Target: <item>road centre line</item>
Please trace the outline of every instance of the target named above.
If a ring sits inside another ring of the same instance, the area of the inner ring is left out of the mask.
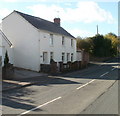
[[[102,77],[110,72],[107,72],[99,76]]]
[[[39,108],[49,104],[50,103],[51,103],[57,100],[63,98],[61,97],[61,96],[54,99],[43,104],[31,109],[31,110],[26,111],[16,116],[21,116],[26,114]],[[75,89],[77,89],[78,90],[82,88],[95,81],[97,79],[94,79],[85,84]],[[109,73],[110,72],[107,72],[101,75],[99,76],[101,77]],[[110,70],[112,70],[116,69],[114,68],[112,69]]]
[[[86,86],[96,80],[97,79],[94,79],[89,82],[77,88],[78,89],[80,89]],[[103,74],[99,77],[101,77],[109,73],[110,72],[107,72]]]
[[[26,111],[16,116],[21,116],[26,114],[39,108],[44,106],[57,100],[63,98],[61,97],[61,96],[54,99],[43,104],[31,109],[31,110]]]
[[[96,80],[94,79],[89,82],[75,89],[80,89],[86,86]]]

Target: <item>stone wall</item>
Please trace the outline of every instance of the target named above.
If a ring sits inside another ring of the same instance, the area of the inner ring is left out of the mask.
[[[50,64],[41,64],[41,71],[46,73],[55,74],[61,72],[68,72],[78,70],[84,68],[86,68],[89,62],[89,54],[86,52],[82,52],[82,61],[68,62],[67,63],[59,62],[57,66],[57,62],[52,61]]]

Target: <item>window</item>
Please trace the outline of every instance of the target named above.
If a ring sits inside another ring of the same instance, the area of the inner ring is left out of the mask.
[[[73,60],[73,53],[71,53],[71,63]]]
[[[73,48],[73,39],[71,39],[71,45]]]
[[[50,45],[53,45],[53,34],[50,34]]]
[[[43,52],[43,62],[46,63],[47,63],[47,52]]]
[[[62,38],[62,45],[65,45],[65,39],[63,35]]]
[[[67,53],[67,62],[70,61],[70,53]]]
[[[53,52],[50,52],[50,60],[53,59]]]
[[[65,58],[65,53],[62,53],[62,62],[64,62]]]

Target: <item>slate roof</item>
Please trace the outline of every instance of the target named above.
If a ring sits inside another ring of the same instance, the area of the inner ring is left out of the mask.
[[[48,21],[41,18],[37,17],[22,13],[18,11],[14,11],[17,12],[19,14],[31,24],[38,29],[46,30],[51,32],[56,33],[67,36],[74,38],[76,37],[73,36],[64,29],[53,22]]]

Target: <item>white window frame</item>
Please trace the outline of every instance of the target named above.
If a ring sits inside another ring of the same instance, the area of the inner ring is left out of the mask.
[[[53,38],[54,40],[53,35],[54,34],[50,34],[50,44],[52,47],[54,43]]]
[[[73,39],[71,39],[71,47],[73,47]]]
[[[48,53],[47,52],[43,52],[43,63],[47,63],[48,61]],[[45,59],[45,55],[46,53],[46,57]]]
[[[70,53],[67,53],[67,62],[70,61]]]
[[[65,62],[65,54],[66,53],[62,52],[62,62]]]
[[[62,44],[64,47],[65,43],[65,38],[66,37],[62,36]]]
[[[53,59],[54,61],[54,52],[50,52],[50,60]]]
[[[71,62],[73,62],[74,55],[75,54],[71,53]]]

